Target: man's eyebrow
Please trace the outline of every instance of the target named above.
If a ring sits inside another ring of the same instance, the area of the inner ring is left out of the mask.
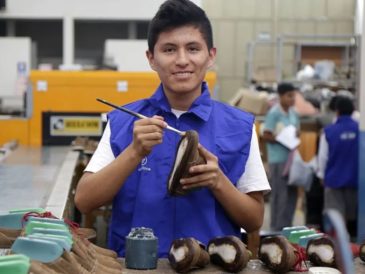
[[[199,45],[202,43],[198,41],[190,41],[192,42],[188,42],[186,45],[186,46]],[[167,42],[161,45],[162,46],[177,46],[177,44],[171,42]]]
[[[176,44],[169,42],[167,42],[161,45],[162,46],[176,46]]]
[[[192,41],[192,42],[187,43],[187,46],[197,45],[201,45],[201,42],[196,41]]]

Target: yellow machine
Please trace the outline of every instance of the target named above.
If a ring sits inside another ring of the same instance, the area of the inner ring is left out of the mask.
[[[158,75],[153,72],[127,72],[105,71],[73,72],[57,71],[32,71],[30,75],[31,93],[31,102],[27,104],[32,108],[30,118],[20,118],[0,119],[0,145],[14,139],[23,145],[40,146],[45,143],[44,131],[49,129],[51,125],[45,123],[44,117],[49,113],[58,115],[66,121],[66,132],[54,128],[52,134],[62,136],[66,134],[97,136],[101,134],[101,126],[100,113],[112,111],[110,107],[96,101],[96,98],[101,98],[118,105],[122,105],[140,99],[148,97],[154,92],[159,83]],[[299,149],[304,160],[309,161],[315,154],[315,145],[316,135],[312,132],[301,132],[302,141]],[[207,72],[206,80],[212,92],[216,83],[216,72]],[[86,114],[93,114],[93,116],[82,116]],[[266,149],[263,145],[260,149]]]
[[[7,119],[0,120],[1,133],[0,136],[0,144],[8,141],[12,139],[17,139],[20,144],[35,146],[40,146],[43,144],[44,128],[51,125],[43,125],[44,117],[45,113],[62,113],[67,118],[67,113],[77,113],[76,116],[68,118],[69,134],[73,132],[77,135],[82,135],[84,129],[86,133],[97,129],[98,125],[90,118],[83,118],[82,113],[91,113],[98,114],[111,111],[111,108],[96,101],[98,97],[117,104],[122,105],[133,101],[151,96],[159,84],[159,80],[157,74],[153,72],[127,72],[105,71],[75,72],[55,71],[32,71],[30,75],[30,81],[32,86],[31,101],[29,105],[31,106],[31,115],[29,118]],[[217,81],[215,72],[208,72],[206,76],[206,80],[212,92]],[[54,127],[52,132],[61,136],[63,134],[59,128]]]

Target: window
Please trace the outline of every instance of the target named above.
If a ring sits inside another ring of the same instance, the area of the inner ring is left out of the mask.
[[[37,58],[37,63],[50,63],[54,65],[59,65],[62,61],[63,45],[62,24],[62,20],[15,20],[15,32],[17,37],[30,37],[32,41],[36,46]]]
[[[149,25],[149,21],[138,21],[137,24],[137,39],[147,39],[148,29]]]
[[[106,39],[128,39],[128,23],[123,21],[93,21],[75,20],[75,63],[97,65],[101,65],[102,59],[103,58],[104,44]]]
[[[2,36],[6,36],[7,34],[7,24],[5,20],[0,20],[0,37]]]

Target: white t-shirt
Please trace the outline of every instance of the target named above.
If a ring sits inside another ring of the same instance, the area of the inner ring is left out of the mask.
[[[328,145],[325,134],[323,132],[320,137],[320,141],[318,155],[317,161],[318,161],[317,177],[321,178],[319,179],[324,179],[325,172],[327,164],[328,158]]]
[[[255,127],[253,124],[252,134],[249,157],[248,157],[245,168],[245,171],[242,175],[237,183],[237,189],[243,193],[247,193],[257,191],[263,191],[265,194],[271,190],[261,158],[259,148]],[[109,122],[108,122],[105,129],[102,137],[97,148],[84,171],[94,173],[100,170],[112,162],[115,158],[111,148],[110,142],[110,138],[111,132]],[[182,111],[172,110],[173,113],[178,117],[185,112]]]

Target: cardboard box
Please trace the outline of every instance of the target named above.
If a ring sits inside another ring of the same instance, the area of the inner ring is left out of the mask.
[[[243,89],[243,88],[238,90],[235,97],[235,101],[236,101],[234,105],[242,109],[255,115],[262,115],[266,114],[267,111],[269,106],[268,101],[268,93],[266,92],[258,91],[254,91],[247,89]],[[239,100],[237,99],[239,96]]]

